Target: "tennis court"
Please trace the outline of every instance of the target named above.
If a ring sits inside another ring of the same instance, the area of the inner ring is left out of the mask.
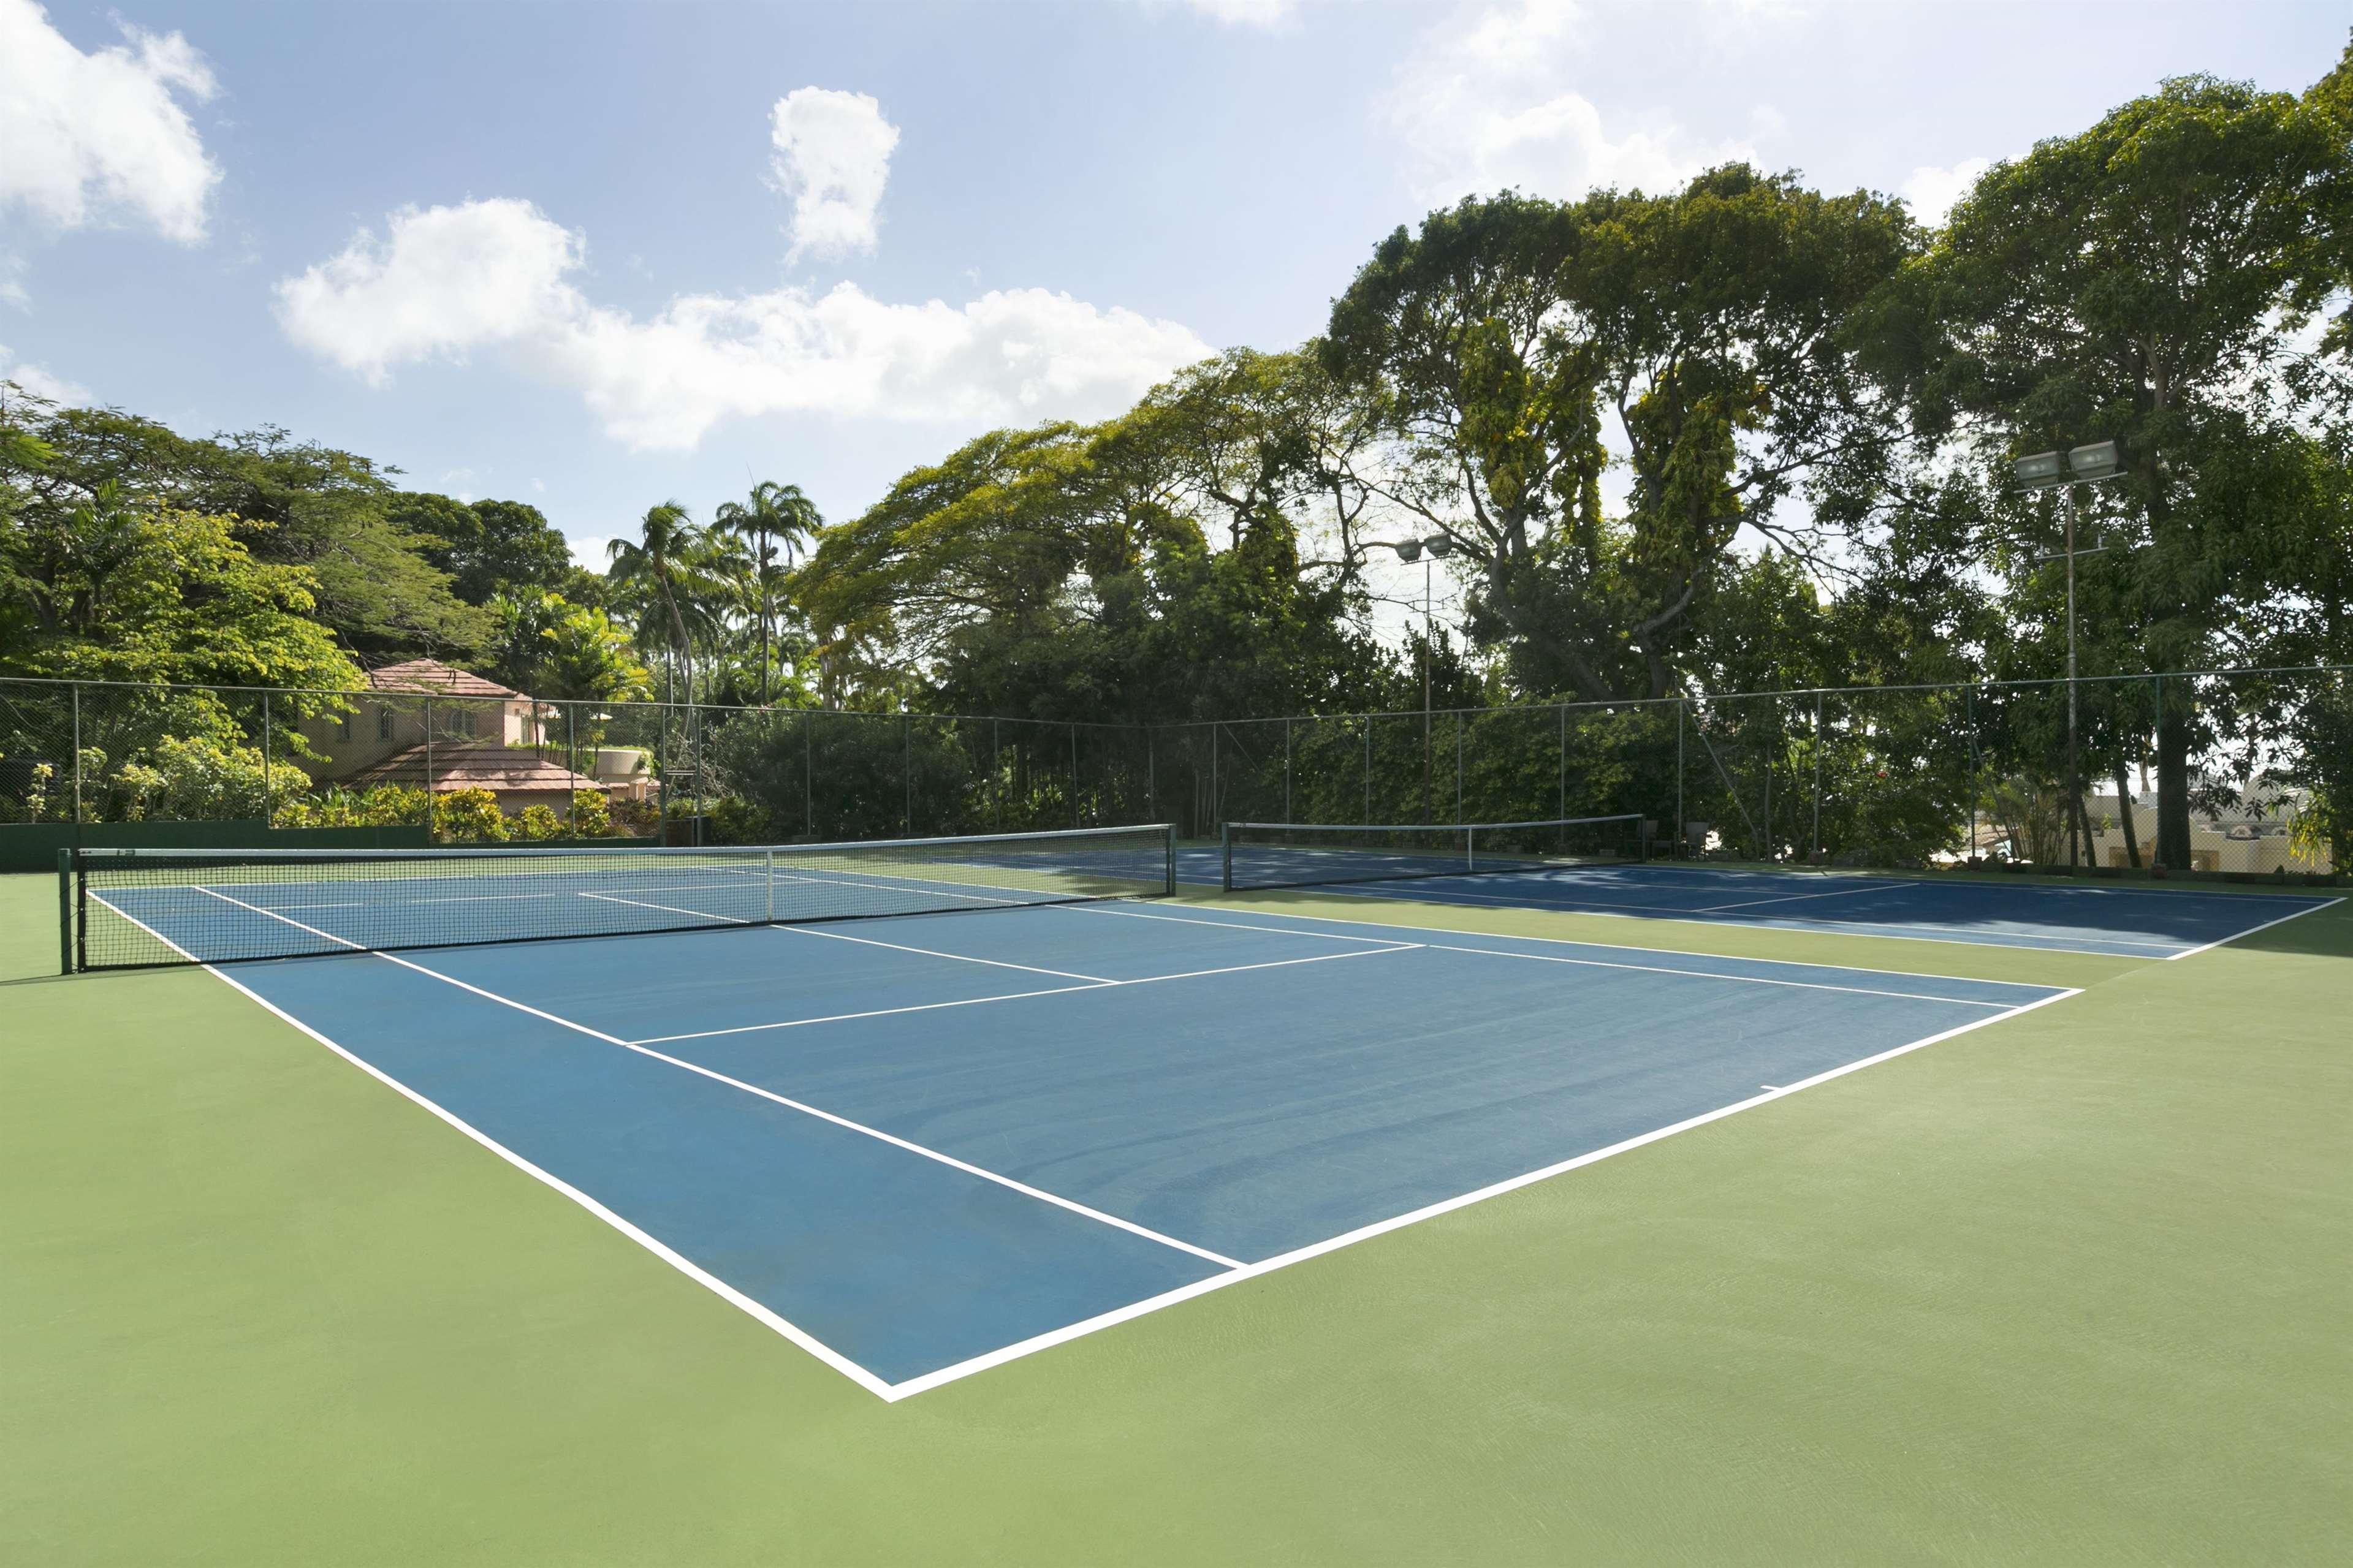
[[[191,958],[229,961],[222,978],[561,1191],[874,1393],[895,1399],[1704,1122],[2073,994],[2058,987],[1177,906],[1120,895],[1165,890],[1169,843],[1155,831],[820,851],[564,856],[135,857],[86,879],[85,933],[129,927]],[[440,943],[570,931],[601,935],[441,948]]]
[[[1316,887],[1324,897],[1515,908],[1642,920],[1734,924],[1838,935],[1908,939],[2158,960],[2179,959],[2339,901],[2332,895],[2060,885],[1816,870],[1757,870],[1673,861],[1567,865],[1506,875],[1453,875],[1427,855],[1321,849],[1292,843],[1238,847],[1231,879],[1225,878],[1217,848],[1180,850],[1178,875],[1183,880],[1234,888]]]

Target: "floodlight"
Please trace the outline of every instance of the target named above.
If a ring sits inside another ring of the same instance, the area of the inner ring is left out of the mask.
[[[1419,540],[1406,540],[1390,545],[1401,562],[1410,563],[1419,560],[1422,552],[1422,542]]]
[[[2067,463],[2074,480],[2094,481],[2120,476],[2125,470],[2125,459],[2120,441],[2112,439],[2075,447],[2067,452]]]
[[[2026,489],[2040,489],[2067,482],[2066,454],[2054,450],[2020,458],[2014,460],[2013,472],[2020,484]]]
[[[1432,534],[1420,542],[1435,559],[1444,559],[1450,556],[1456,548],[1454,542],[1445,534]]]

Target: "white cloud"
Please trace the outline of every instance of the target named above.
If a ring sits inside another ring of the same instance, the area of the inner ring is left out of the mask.
[[[1294,0],[1185,0],[1190,8],[1225,26],[1250,27],[1271,30],[1284,27],[1295,19],[1298,9]]]
[[[178,33],[159,36],[123,25],[124,43],[85,55],[64,37],[33,0],[0,0],[0,209],[20,205],[46,225],[70,230],[128,212],[178,243],[194,244],[205,236],[209,196],[221,176],[175,94],[203,102],[217,90],[213,75],[196,50]]]
[[[25,392],[60,405],[83,406],[93,401],[88,389],[50,373],[41,366],[17,362],[5,344],[0,344],[0,382],[13,382]]]
[[[963,305],[886,303],[845,282],[823,293],[790,287],[743,296],[681,295],[648,321],[591,302],[567,278],[581,266],[584,242],[524,201],[495,200],[395,213],[383,237],[363,232],[343,253],[279,285],[280,322],[294,342],[377,383],[398,364],[459,358],[495,346],[529,371],[578,391],[612,435],[633,447],[687,449],[724,417],[797,414],[977,424],[1111,414],[1177,366],[1208,355],[1210,347],[1183,325],[1039,289],[989,291]]]
[[[579,298],[563,279],[582,261],[583,241],[522,200],[493,199],[442,207],[403,209],[391,216],[384,241],[364,230],[339,255],[278,284],[280,324],[295,342],[380,384],[395,363],[461,355],[474,347],[517,339],[579,311]]]
[[[1714,163],[1757,157],[1746,142],[1699,142],[1669,122],[1611,133],[1593,101],[1569,86],[1577,72],[1606,77],[1608,63],[1588,58],[1584,11],[1571,0],[1514,0],[1511,5],[1463,5],[1423,33],[1398,68],[1381,111],[1404,147],[1406,173],[1418,196],[1436,203],[1514,187],[1533,195],[1565,200],[1601,186],[1670,189]]]
[[[544,480],[539,478],[533,478],[529,481],[534,493],[545,494],[546,487]]]
[[[1915,168],[1905,184],[1902,193],[1912,207],[1915,220],[1931,227],[1945,224],[1951,208],[1992,165],[1989,158],[1971,158],[1945,168],[1927,166]]]
[[[773,175],[793,204],[791,258],[807,253],[827,258],[873,250],[877,243],[877,214],[888,178],[890,158],[901,133],[883,118],[878,101],[872,96],[804,86],[776,102],[772,114]]]

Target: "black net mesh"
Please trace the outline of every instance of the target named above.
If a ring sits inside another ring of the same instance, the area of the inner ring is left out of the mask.
[[[1033,834],[742,848],[667,849],[653,847],[367,851],[79,850],[69,869],[78,968],[100,969],[864,918],[1166,894],[1173,891],[1171,833],[1162,826]]]

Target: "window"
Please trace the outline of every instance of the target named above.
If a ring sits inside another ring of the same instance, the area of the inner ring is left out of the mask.
[[[388,709],[379,708],[377,711],[377,737],[379,741],[389,741],[392,737],[392,718]]]

